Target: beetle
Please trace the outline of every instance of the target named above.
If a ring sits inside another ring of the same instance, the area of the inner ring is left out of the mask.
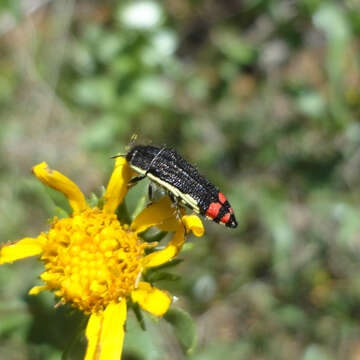
[[[133,170],[139,175],[131,179],[129,184],[134,184],[146,177],[166,190],[173,201],[177,204],[181,203],[195,212],[230,228],[237,228],[237,223],[233,210],[230,204],[222,192],[203,176],[200,174],[196,168],[184,159],[173,149],[147,145],[135,145],[126,153],[125,157]]]

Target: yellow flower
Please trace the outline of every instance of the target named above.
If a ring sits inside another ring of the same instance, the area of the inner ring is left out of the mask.
[[[176,217],[170,200],[166,197],[144,209],[133,221],[130,225],[120,223],[115,213],[116,209],[122,202],[128,190],[128,182],[134,174],[124,158],[120,157],[116,160],[114,169],[105,193],[105,202],[102,209],[89,207],[79,188],[69,179],[57,171],[51,170],[45,162],[34,167],[33,172],[43,183],[63,193],[67,198],[73,211],[71,217],[59,219],[55,216],[47,233],[42,233],[36,238],[24,238],[15,243],[4,245],[0,251],[0,264],[11,262],[34,255],[40,255],[46,269],[40,276],[45,285],[32,287],[29,294],[37,294],[44,290],[52,290],[62,303],[70,303],[75,307],[90,315],[86,330],[88,343],[85,360],[119,360],[121,357],[128,298],[153,315],[161,316],[167,312],[172,300],[168,293],[154,287],[147,282],[141,280],[141,276],[147,269],[161,265],[173,259],[180,251],[185,240],[185,231],[191,231],[197,236],[202,236],[204,231],[202,223],[196,215],[182,215],[182,222]],[[164,249],[146,255],[145,250],[158,244],[144,242],[138,235],[153,225],[164,231],[175,232],[172,239]]]

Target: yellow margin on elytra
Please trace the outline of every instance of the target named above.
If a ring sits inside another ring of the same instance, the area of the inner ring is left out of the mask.
[[[166,182],[156,177],[149,172],[148,172],[146,176],[151,180],[157,184],[161,186],[170,192],[176,197],[181,199],[181,201],[184,205],[188,205],[188,204],[192,207],[195,212],[200,213],[200,210],[195,199],[192,198],[189,194],[185,194],[180,191],[180,190]],[[130,165],[130,166],[133,170],[141,175],[145,175],[146,171],[146,170],[141,169],[131,164]]]

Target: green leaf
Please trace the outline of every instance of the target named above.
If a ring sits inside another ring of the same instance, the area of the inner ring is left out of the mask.
[[[193,321],[190,315],[185,311],[178,308],[170,308],[168,312],[164,315],[164,319],[170,323],[174,328],[175,333],[183,349],[186,354],[190,354],[194,349],[196,345],[196,337],[195,326]]]
[[[190,251],[194,248],[195,244],[192,242],[186,242],[183,246],[181,250],[181,252],[185,252]]]
[[[131,302],[131,306],[133,310],[137,320],[140,326],[143,331],[146,331],[146,327],[144,319],[143,314],[138,304],[132,303]]]
[[[93,194],[92,192],[87,200],[88,205],[92,208],[98,205],[99,200],[98,196],[94,193]]]
[[[61,219],[64,218],[65,218],[69,217],[69,213],[64,209],[60,207],[55,207],[54,211],[54,215]],[[54,219],[50,219],[50,222],[54,221],[52,220]]]
[[[130,216],[128,212],[127,207],[125,202],[121,203],[123,204],[120,204],[116,211],[117,216],[120,221],[125,223],[130,224],[131,222]]]
[[[176,281],[180,279],[181,277],[178,275],[166,272],[158,271],[148,274],[147,279],[149,282],[164,281]]]
[[[151,234],[151,235],[146,232],[143,234],[142,233],[142,238],[147,242],[160,242],[167,234],[167,232],[161,231],[155,234]]]
[[[131,215],[132,219],[135,219],[137,215],[139,215],[144,209],[147,205],[148,201],[148,199],[146,195],[142,195],[144,196],[141,196],[137,203],[135,208]]]
[[[143,331],[139,326],[138,322],[135,318],[135,314],[129,311],[126,323],[126,334],[124,342],[123,359],[152,360],[166,359],[164,352],[164,350],[161,345],[161,334],[159,331],[159,327],[154,325],[150,318],[145,312],[143,313],[146,326],[149,331]]]
[[[78,326],[78,327],[73,335],[73,336],[70,341],[66,346],[64,351],[62,354],[61,360],[66,360],[71,359],[71,354],[74,349],[76,344],[79,342],[85,331],[88,320],[88,317],[84,317]]]

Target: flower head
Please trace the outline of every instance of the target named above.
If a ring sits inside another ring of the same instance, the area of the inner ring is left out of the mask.
[[[40,255],[46,270],[40,275],[44,285],[32,287],[29,294],[37,294],[44,290],[52,290],[63,304],[68,303],[90,315],[86,330],[88,345],[85,360],[118,360],[121,356],[127,308],[127,299],[131,298],[132,302],[137,303],[140,307],[154,315],[161,316],[166,313],[171,303],[171,296],[165,291],[155,288],[149,283],[142,280],[142,275],[150,268],[162,265],[175,257],[181,249],[185,240],[185,232],[191,231],[197,236],[201,236],[204,230],[200,219],[194,215],[182,215],[181,220],[176,217],[170,200],[166,197],[148,206],[129,224],[122,224],[114,213],[127,193],[129,181],[134,174],[124,158],[119,157],[116,161],[114,170],[105,193],[105,201],[102,208],[88,206],[84,197],[79,188],[70,180],[59,172],[50,169],[45,162],[34,167],[33,172],[43,183],[63,193],[67,198],[73,211],[71,216],[63,219],[53,218],[49,231],[41,234],[36,238],[25,238],[2,247],[0,253],[0,265],[34,255]],[[147,243],[138,235],[154,225],[164,231],[175,232],[172,239],[164,249],[146,254],[146,249],[155,247],[158,243]]]

